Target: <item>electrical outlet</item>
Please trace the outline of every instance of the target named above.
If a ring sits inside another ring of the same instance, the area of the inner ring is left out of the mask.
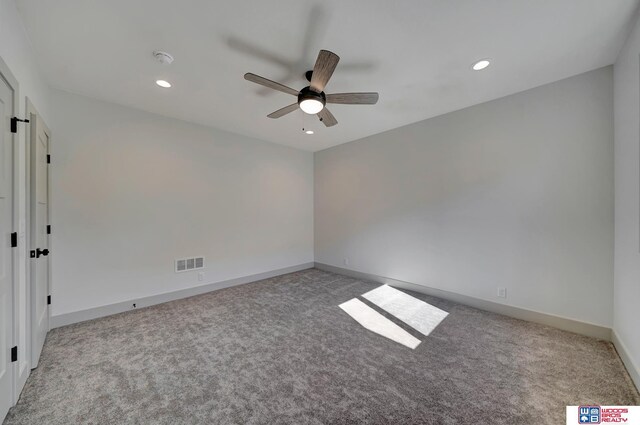
[[[497,287],[497,296],[501,298],[507,298],[507,292],[506,288]]]
[[[205,276],[204,272],[198,272],[198,281],[202,281],[204,280],[204,276]]]
[[[349,258],[347,258],[345,257],[343,261],[344,265],[349,265]]]

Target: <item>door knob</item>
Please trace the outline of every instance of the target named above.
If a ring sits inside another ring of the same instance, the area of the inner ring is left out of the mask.
[[[46,249],[40,250],[42,249],[38,248],[36,250],[36,258],[39,258],[42,254],[42,256],[46,256],[49,254],[49,250],[45,248]]]

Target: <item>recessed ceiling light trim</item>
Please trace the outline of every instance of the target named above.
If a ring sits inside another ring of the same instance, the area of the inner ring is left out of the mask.
[[[489,66],[491,62],[490,59],[487,58],[476,61],[471,68],[475,71],[479,71],[485,69]]]
[[[171,83],[165,80],[159,79],[160,80],[156,80],[156,84],[161,87],[164,88],[168,88],[172,87]]]

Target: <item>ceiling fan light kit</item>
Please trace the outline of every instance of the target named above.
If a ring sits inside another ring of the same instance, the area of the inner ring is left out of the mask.
[[[325,94],[324,89],[332,75],[340,59],[335,53],[325,50],[321,50],[312,71],[308,71],[305,75],[310,84],[299,91],[251,73],[244,74],[245,80],[298,97],[297,103],[291,104],[269,114],[268,118],[277,119],[300,108],[305,113],[315,115],[328,127],[336,125],[337,121],[331,112],[325,107],[327,103],[346,104],[376,104],[379,97],[378,93],[373,92],[367,93],[349,93]]]
[[[305,87],[299,92],[298,97],[298,104],[303,112],[310,114],[317,114],[323,109],[326,104],[326,97],[324,92],[318,93],[310,89],[310,87]]]

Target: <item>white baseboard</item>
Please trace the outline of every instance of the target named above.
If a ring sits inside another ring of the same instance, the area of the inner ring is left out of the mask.
[[[549,314],[507,305],[421,285],[353,270],[316,262],[315,267],[319,269],[360,279],[367,280],[417,292],[480,309],[528,321],[542,324],[580,334],[608,341],[611,341],[611,328]]]
[[[640,368],[634,361],[630,354],[628,349],[619,336],[613,329],[612,331],[612,342],[624,364],[629,374],[637,389],[640,390]]]
[[[315,267],[314,262],[302,264],[242,277],[232,279],[180,290],[116,303],[74,312],[52,316],[50,321],[52,329],[68,325],[124,312],[131,310],[132,303],[136,303],[137,309],[202,294],[220,289],[226,288],[270,278]]]

